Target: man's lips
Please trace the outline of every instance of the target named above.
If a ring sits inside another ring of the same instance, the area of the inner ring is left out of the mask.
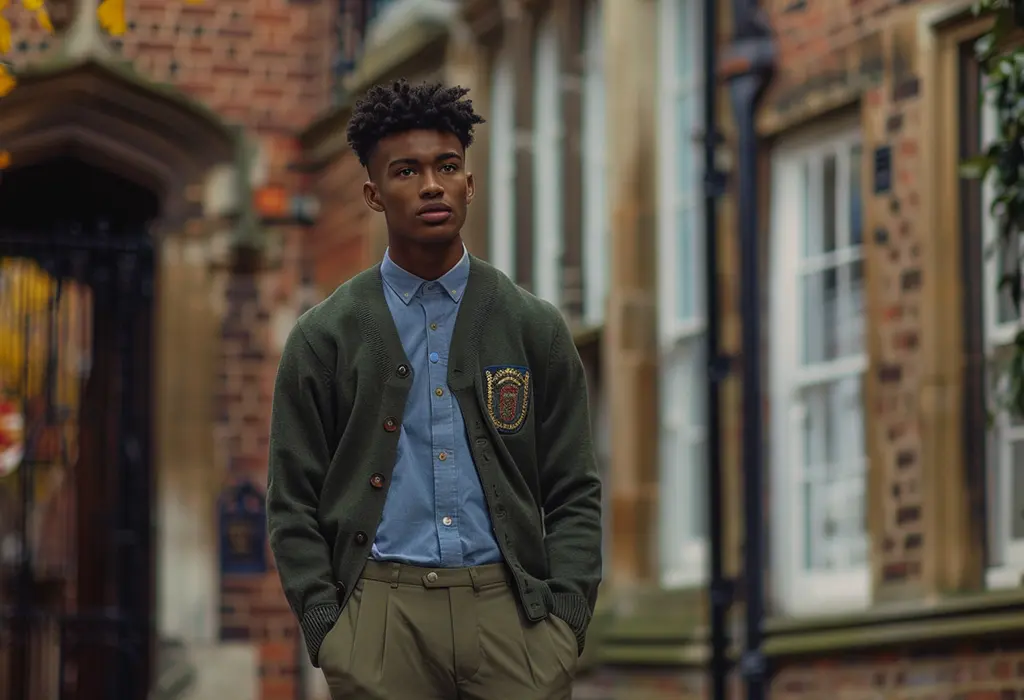
[[[438,204],[421,207],[417,214],[418,217],[428,223],[435,224],[443,223],[452,217],[452,209],[446,205],[442,205]]]

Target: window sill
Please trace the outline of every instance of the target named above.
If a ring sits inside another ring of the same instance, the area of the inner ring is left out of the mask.
[[[707,660],[706,636],[707,603],[706,590],[700,587],[673,589],[653,587],[631,591],[612,591],[601,598],[588,635],[589,641],[581,662],[581,670],[598,665],[648,665],[703,666]]]
[[[862,612],[797,618],[769,618],[765,624],[764,654],[773,658],[825,655],[837,652],[959,640],[976,643],[979,638],[1019,632],[1024,626],[1024,586],[1011,589],[958,595],[931,602],[906,602],[878,605]],[[631,593],[611,593],[602,598],[592,624],[587,648],[581,661],[581,670],[600,665],[702,667],[708,660],[707,597],[704,589],[693,588],[680,590],[653,590]],[[730,620],[730,633],[734,635],[743,612],[741,603],[735,607]],[[736,657],[734,648],[729,656]]]
[[[765,625],[766,637],[764,651],[769,656],[780,657],[900,645],[908,643],[937,642],[962,638],[974,641],[979,637],[1018,631],[1024,626],[1024,587],[1010,590],[978,592],[953,596],[933,601],[902,602],[882,605],[857,613],[800,618],[770,618]]]

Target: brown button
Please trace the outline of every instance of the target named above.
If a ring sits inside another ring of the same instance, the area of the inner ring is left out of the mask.
[[[435,392],[436,396],[441,397],[444,395],[444,391],[442,387],[436,387]]]
[[[355,540],[358,545],[364,545],[367,541],[367,535],[363,532],[357,532],[355,535]]]
[[[439,460],[444,461],[448,458],[446,452],[442,451],[443,452],[440,452],[438,456]]]
[[[437,324],[435,323],[431,323],[430,326],[431,330],[437,330]]]
[[[384,476],[378,473],[374,473],[370,479],[370,483],[373,488],[379,489],[383,487],[385,481]]]
[[[394,432],[398,426],[397,422],[395,418],[388,416],[384,421],[383,425],[384,429],[388,432]]]
[[[397,367],[396,371],[399,377],[404,378],[409,375],[409,368],[406,364],[401,364]]]

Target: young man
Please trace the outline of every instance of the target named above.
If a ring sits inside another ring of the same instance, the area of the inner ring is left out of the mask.
[[[274,394],[268,496],[270,541],[287,598],[299,618],[312,662],[323,670],[334,699],[431,700],[567,700],[601,578],[601,490],[591,441],[584,368],[559,310],[522,290],[492,266],[466,253],[460,234],[475,186],[464,160],[479,118],[464,88],[398,83],[373,87],[355,107],[348,129],[349,142],[370,176],[362,188],[367,206],[386,217],[389,246],[382,263],[355,276],[300,318],[284,349]]]

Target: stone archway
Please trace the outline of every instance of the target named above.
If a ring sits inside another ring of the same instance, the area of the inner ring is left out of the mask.
[[[235,134],[215,113],[171,87],[151,83],[124,64],[108,58],[88,56],[83,58],[57,57],[45,64],[19,71],[19,86],[5,98],[0,115],[0,141],[13,156],[16,167],[41,162],[60,156],[70,156],[94,166],[116,172],[154,192],[161,202],[161,218],[164,224],[176,224],[202,214],[203,187],[212,168],[233,163]]]
[[[210,212],[210,190],[231,180],[236,145],[235,132],[211,112],[170,87],[152,84],[124,65],[103,56],[60,57],[44,65],[19,71],[19,87],[4,100],[0,116],[0,143],[13,154],[14,166],[0,178],[0,199],[31,201],[32,206],[0,207],[0,233],[21,241],[48,236],[50,251],[65,244],[53,233],[64,217],[90,219],[79,237],[120,235],[119,241],[151,250],[156,269],[153,307],[136,326],[132,375],[155,389],[137,409],[147,432],[151,422],[156,429],[144,466],[149,496],[140,500],[152,502],[153,484],[179,467],[185,453],[196,446],[166,430],[185,403],[212,403],[216,304],[194,282],[204,277],[208,262],[205,248],[196,249],[192,223],[220,216],[224,211]],[[116,356],[114,339],[123,338],[96,313],[92,327],[93,377],[119,376],[124,384],[123,353]],[[124,669],[100,668],[83,657],[75,663],[72,697],[105,700],[110,675]],[[101,435],[115,431],[101,410],[82,416],[80,460],[91,454],[95,464],[110,456]],[[89,540],[81,536],[90,510],[103,501],[85,502],[96,489],[76,489],[78,567]],[[33,664],[27,692],[50,687],[47,675],[58,675],[62,665],[44,650],[34,652],[49,665]],[[115,380],[90,378],[85,394],[102,403],[119,392]],[[135,592],[146,599],[133,603],[153,618],[155,572],[139,571],[149,583]],[[192,453],[183,458],[203,461],[208,473],[213,473],[213,420],[198,428],[208,449],[199,459]],[[187,318],[201,329],[196,342],[183,342],[181,320]],[[236,198],[231,189],[214,198],[230,208]],[[146,697],[139,689],[117,695],[132,700]],[[126,230],[108,231],[99,221],[114,222]],[[101,583],[74,595],[97,595]],[[9,251],[0,235],[0,255],[18,255]],[[147,670],[143,682],[147,687],[157,679]],[[211,375],[205,383],[193,378],[203,372]]]

